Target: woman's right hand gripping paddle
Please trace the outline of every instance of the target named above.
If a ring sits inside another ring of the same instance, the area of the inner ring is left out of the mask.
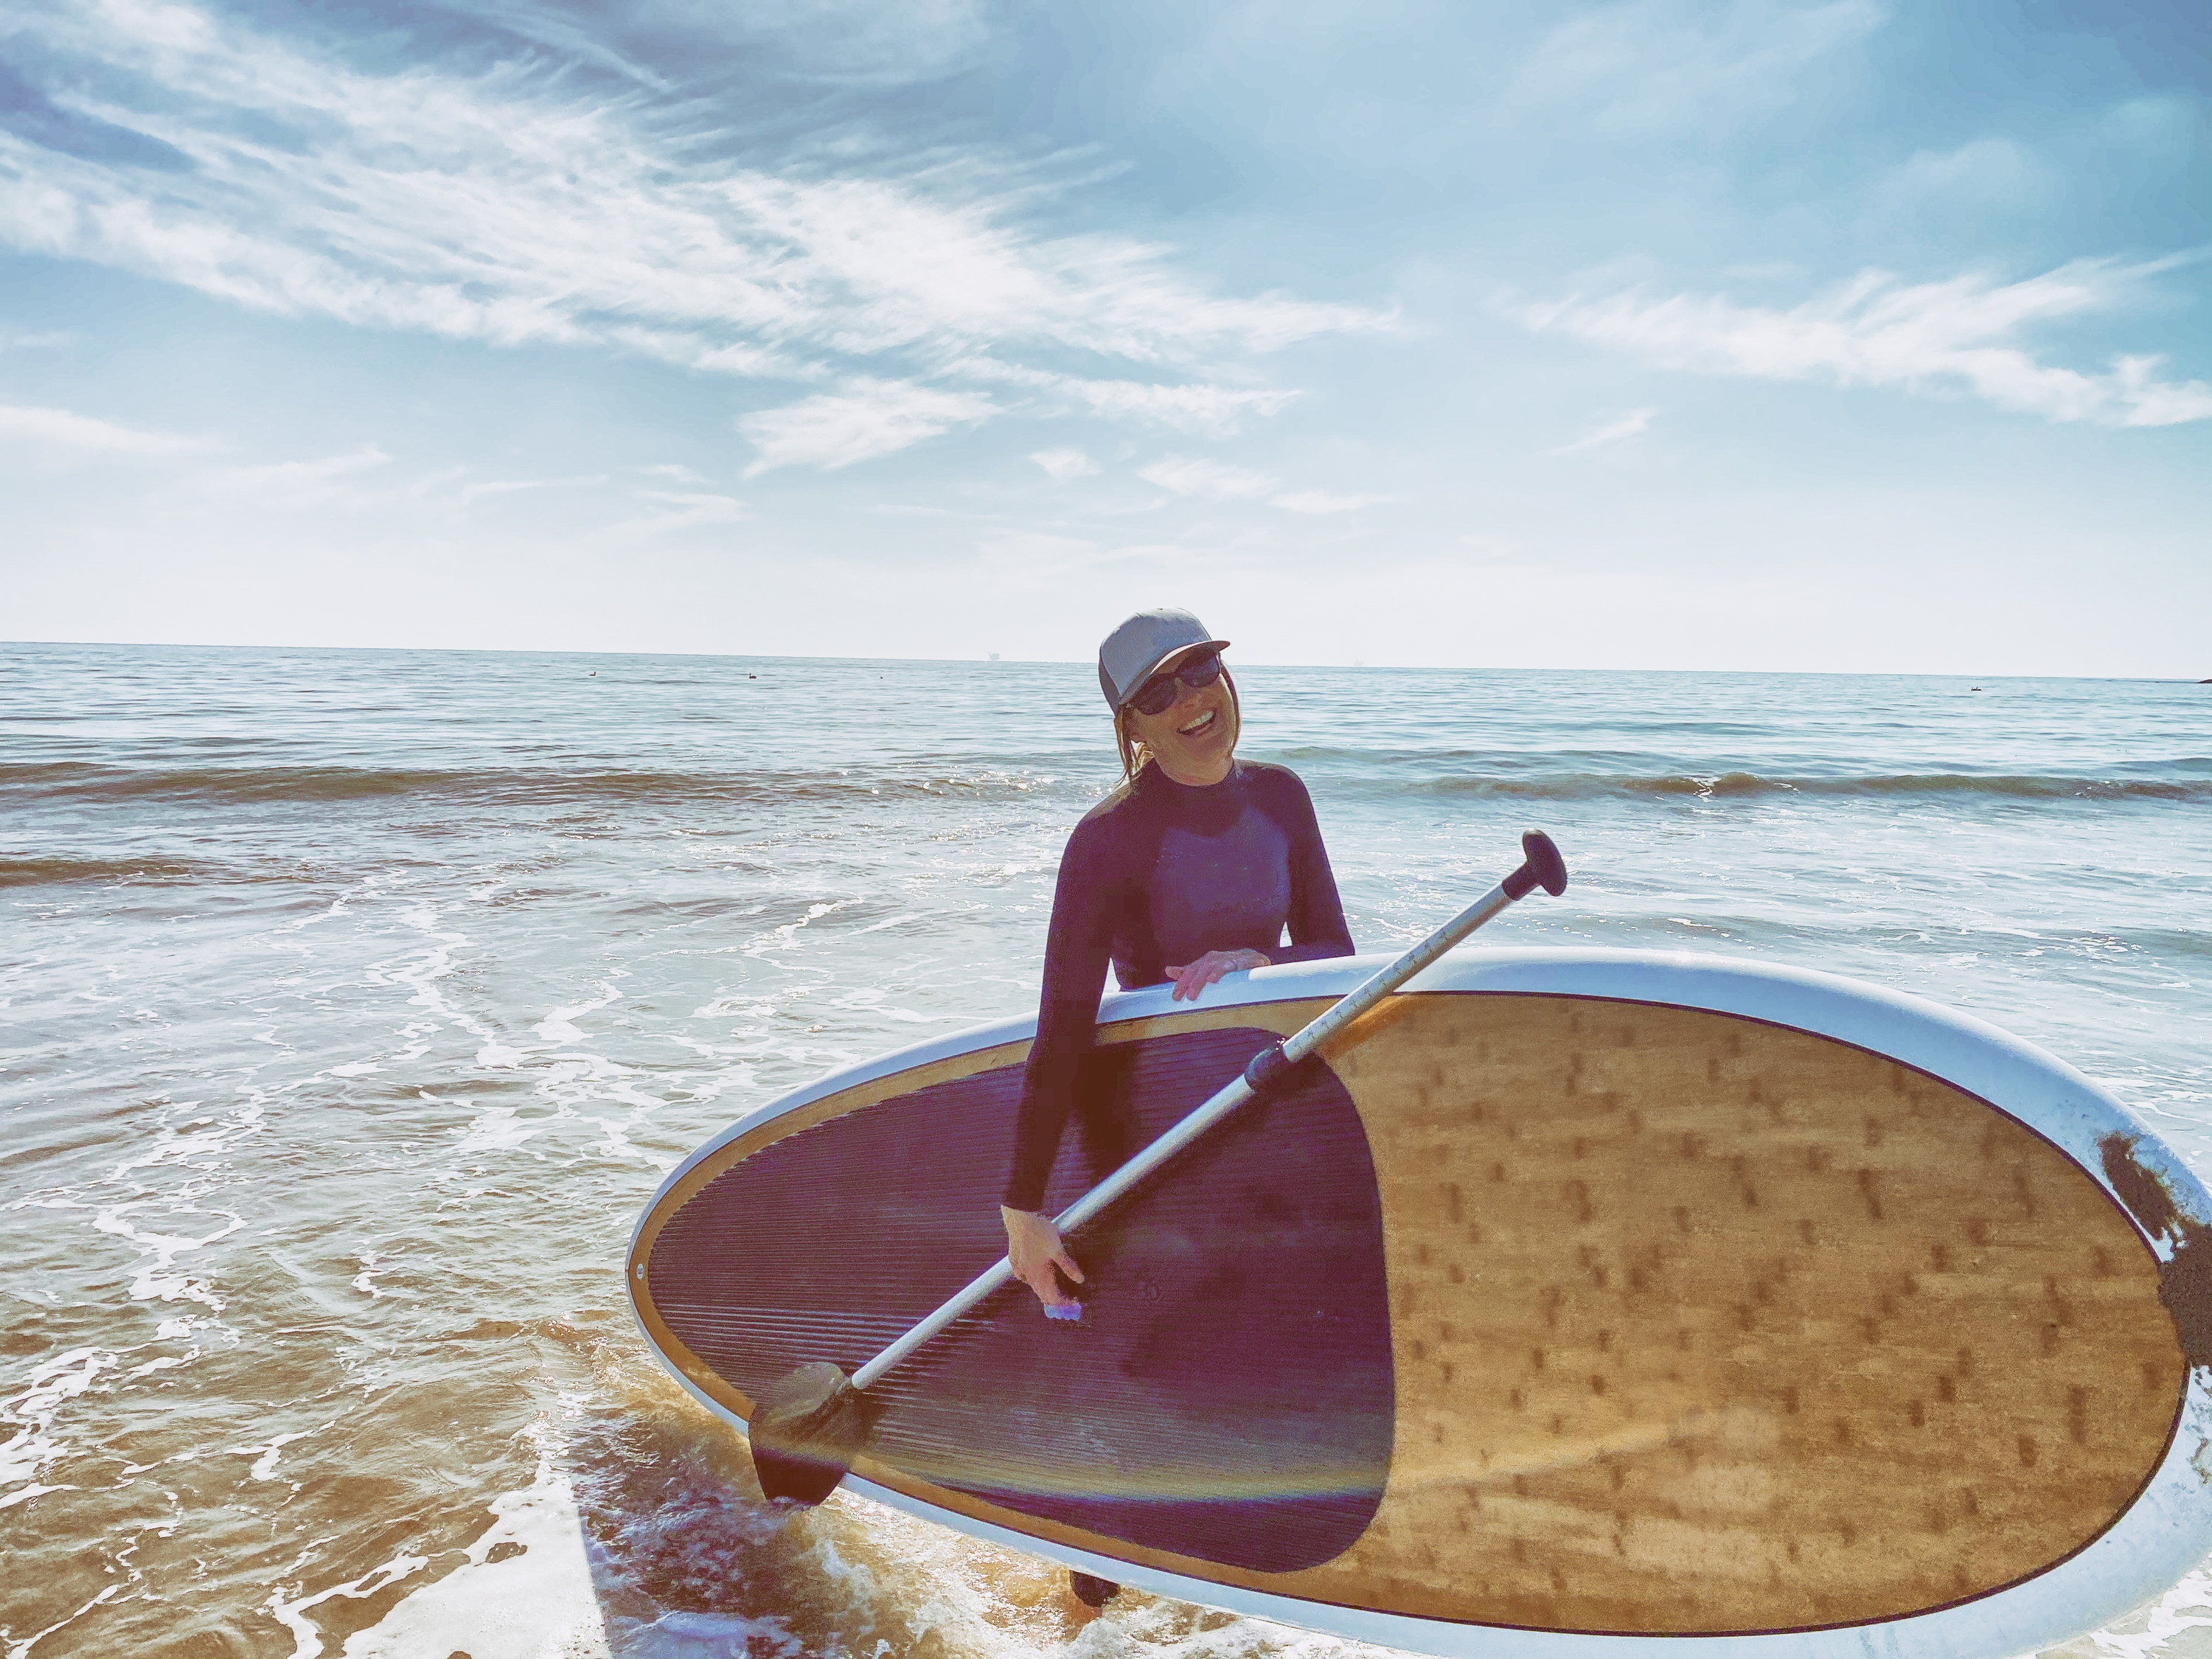
[[[1048,1317],[1079,1320],[1082,1307],[1060,1285],[1059,1273],[1075,1284],[1084,1283],[1084,1273],[1066,1251],[1054,1222],[1045,1214],[1000,1206],[1008,1240],[1008,1259],[1014,1274],[1036,1292]]]

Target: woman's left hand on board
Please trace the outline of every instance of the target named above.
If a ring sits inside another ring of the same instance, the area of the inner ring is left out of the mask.
[[[1054,1270],[1076,1285],[1085,1282],[1085,1274],[1067,1252],[1053,1218],[1042,1213],[1015,1209],[1001,1205],[1001,1214],[1009,1241],[1008,1261],[1015,1276],[1035,1291],[1048,1317],[1080,1318],[1081,1305],[1063,1289]]]
[[[1244,948],[1229,951],[1208,951],[1190,964],[1168,967],[1166,971],[1176,983],[1170,1000],[1196,1000],[1203,988],[1229,972],[1250,969],[1269,965],[1269,957],[1257,950]]]

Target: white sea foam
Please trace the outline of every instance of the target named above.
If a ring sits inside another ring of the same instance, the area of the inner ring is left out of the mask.
[[[602,983],[599,997],[552,1010],[534,1028],[538,1035],[550,1043],[562,1046],[581,1043],[584,1040],[581,1031],[573,1022],[579,1017],[611,1006],[619,1000],[620,992]]]
[[[2212,1575],[2201,1567],[2155,1601],[2100,1631],[2045,1652],[2045,1659],[2194,1659],[2212,1650],[2212,1642],[2196,1632],[2212,1632]]]
[[[530,1487],[498,1495],[488,1504],[495,1522],[468,1547],[465,1562],[408,1595],[374,1626],[347,1638],[341,1650],[345,1659],[443,1659],[459,1650],[475,1659],[610,1659],[605,1621],[595,1595],[580,1522],[568,1479],[547,1455]],[[322,1649],[317,1646],[295,1648],[295,1659],[310,1659]],[[323,1596],[294,1604],[302,1613]]]
[[[58,1487],[34,1486],[35,1475],[63,1449],[53,1432],[53,1421],[65,1403],[89,1390],[102,1371],[115,1367],[118,1356],[106,1351],[88,1348],[70,1351],[33,1365],[22,1391],[0,1403],[0,1420],[15,1431],[0,1446],[0,1486],[20,1481],[26,1484],[11,1492],[0,1493],[0,1510]]]

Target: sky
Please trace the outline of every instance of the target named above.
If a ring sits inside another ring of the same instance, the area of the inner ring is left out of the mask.
[[[1255,662],[2212,677],[2212,14],[2197,0],[1434,0],[1267,5],[1183,0],[46,0],[0,11],[0,639],[1079,659],[1129,611],[1181,604]]]

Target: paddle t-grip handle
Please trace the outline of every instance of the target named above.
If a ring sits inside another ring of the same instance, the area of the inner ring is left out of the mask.
[[[1558,848],[1542,831],[1530,830],[1522,836],[1524,863],[1474,903],[1381,970],[1281,1044],[1269,1047],[1241,1074],[1148,1145],[1054,1219],[1059,1231],[1066,1233],[1101,1212],[1216,1123],[1261,1092],[1475,930],[1540,884],[1553,896],[1564,891],[1568,878]],[[853,1374],[850,1386],[864,1390],[912,1352],[1014,1277],[1010,1261],[1003,1256],[947,1302]],[[1259,1087],[1251,1080],[1254,1070],[1261,1073]]]
[[[1241,1080],[1255,1094],[1280,1081],[1284,1075],[1474,931],[1540,885],[1554,896],[1565,890],[1568,876],[1556,844],[1541,830],[1528,830],[1522,836],[1524,862],[1468,908],[1370,978],[1295,1035],[1255,1057]],[[1209,1109],[1201,1106],[1193,1117]]]
[[[1525,859],[1521,866],[1504,878],[1500,885],[1509,898],[1516,901],[1540,885],[1549,894],[1555,896],[1564,893],[1568,878],[1563,859],[1551,838],[1543,831],[1531,830],[1521,836]]]

